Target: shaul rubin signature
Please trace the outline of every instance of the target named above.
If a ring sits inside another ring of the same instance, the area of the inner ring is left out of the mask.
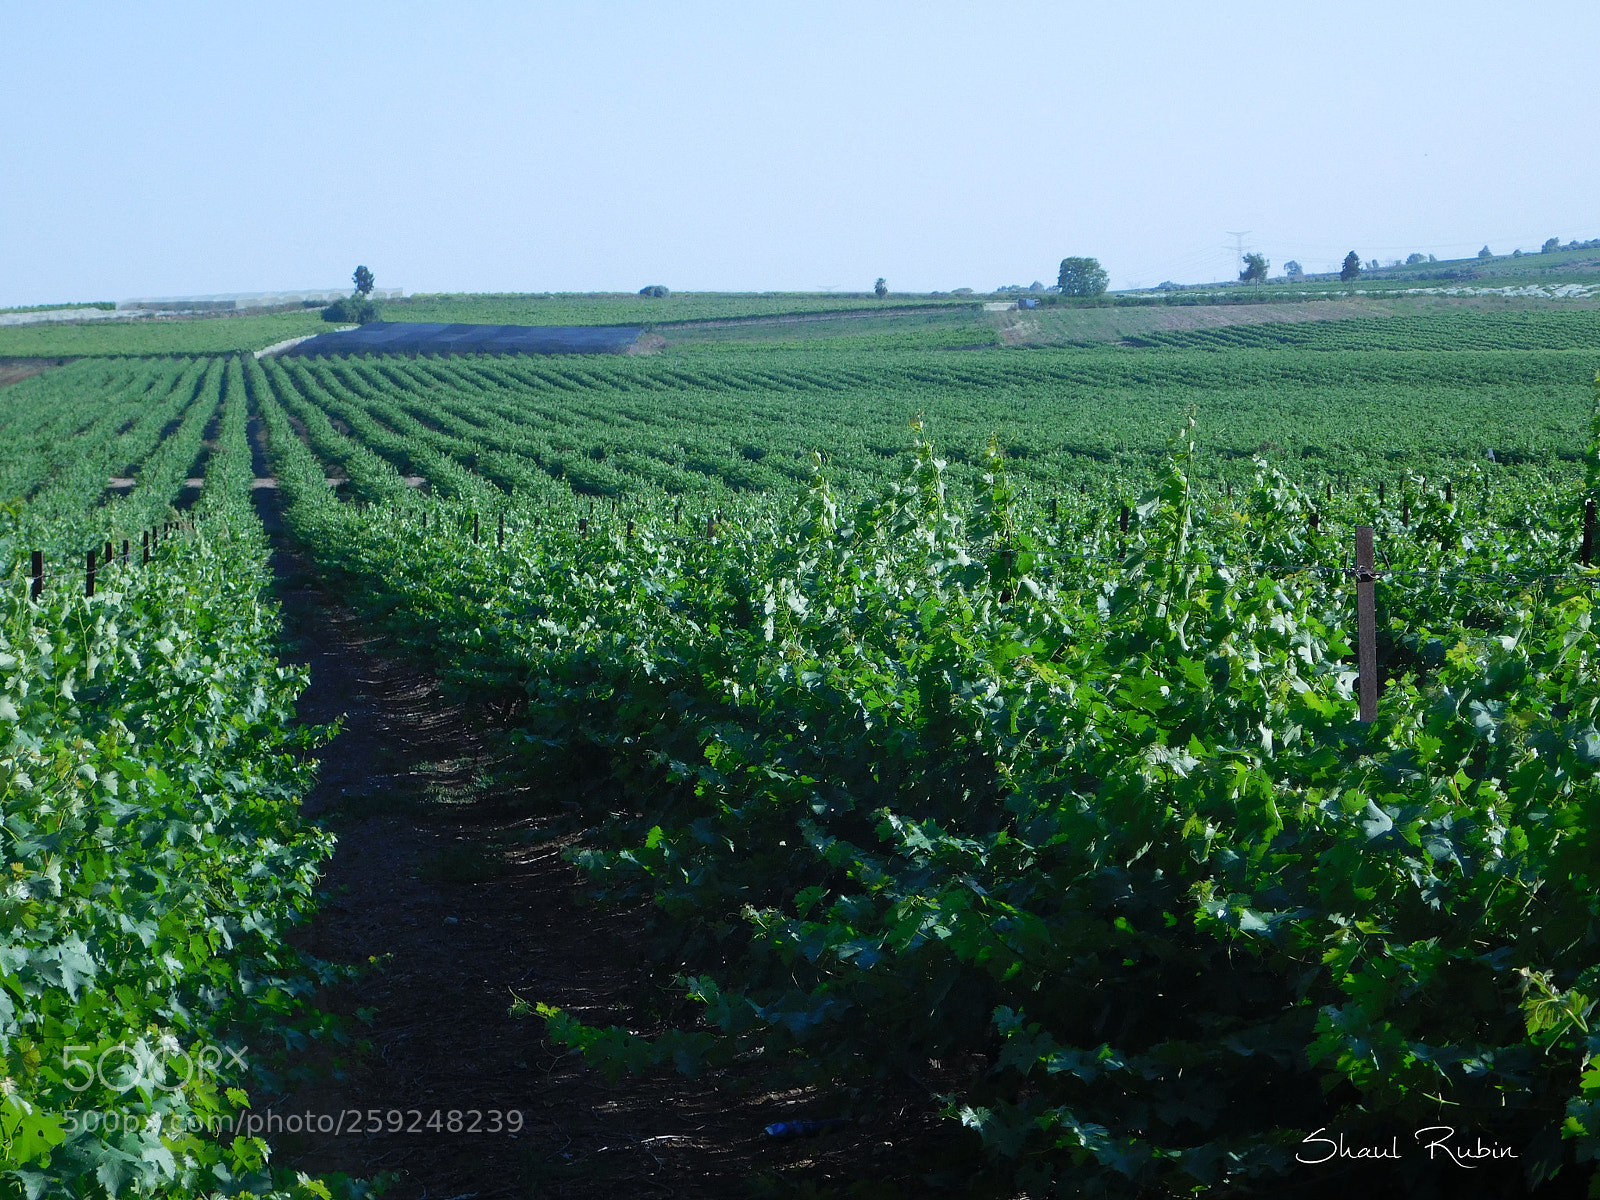
[[[1414,1131],[1413,1136],[1432,1161],[1446,1160],[1459,1167],[1472,1169],[1484,1162],[1519,1157],[1511,1147],[1485,1142],[1479,1136],[1471,1146],[1455,1141],[1456,1130],[1452,1127],[1434,1126]],[[1397,1134],[1389,1144],[1348,1146],[1342,1132],[1331,1138],[1323,1136],[1327,1129],[1319,1128],[1303,1140],[1302,1145],[1309,1148],[1296,1153],[1297,1162],[1313,1165],[1339,1160],[1398,1160],[1403,1157]]]

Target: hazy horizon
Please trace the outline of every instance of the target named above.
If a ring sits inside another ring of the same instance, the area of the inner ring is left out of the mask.
[[[688,3],[591,8],[481,4],[440,11],[416,5],[275,6],[270,22],[254,10],[173,3],[152,9],[11,5],[0,19],[9,65],[1,81],[3,306],[342,286],[357,261],[407,292],[631,291],[656,282],[678,291],[864,291],[881,275],[896,292],[1052,282],[1063,255],[1097,256],[1118,288],[1233,277],[1232,231],[1247,230],[1243,247],[1315,272],[1335,269],[1347,250],[1386,261],[1417,251],[1448,259],[1600,236],[1600,161],[1583,72],[1544,67],[1550,50],[1600,32],[1600,8],[1579,4],[1350,6],[1301,12],[1265,4],[1102,6],[815,5],[785,10]]]

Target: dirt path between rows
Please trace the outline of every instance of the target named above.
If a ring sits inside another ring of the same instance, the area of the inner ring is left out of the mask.
[[[275,488],[254,493],[274,543],[273,564],[285,619],[286,659],[310,665],[311,683],[299,706],[306,723],[344,722],[341,734],[320,752],[320,778],[305,807],[336,832],[340,845],[326,872],[321,911],[300,942],[330,962],[378,964],[331,999],[335,1011],[372,1010],[368,1052],[347,1074],[282,1097],[254,1097],[256,1116],[270,1122],[276,1162],[304,1171],[398,1175],[388,1195],[400,1200],[472,1200],[491,1197],[768,1196],[845,1194],[852,1183],[877,1175],[886,1184],[871,1196],[921,1194],[901,1184],[921,1174],[926,1148],[938,1142],[931,1101],[902,1107],[825,1137],[781,1142],[762,1136],[768,1122],[833,1114],[826,1096],[764,1090],[758,1077],[733,1073],[692,1080],[675,1075],[627,1078],[614,1085],[545,1039],[540,1018],[510,1012],[515,997],[558,1005],[594,1022],[623,1024],[664,985],[646,972],[637,950],[645,915],[583,906],[576,869],[561,856],[571,838],[543,830],[565,811],[559,791],[485,781],[494,740],[483,716],[446,697],[434,679],[390,651],[327,589],[282,527]]]
[[[63,364],[72,360],[61,358],[0,358],[0,387],[5,387]]]

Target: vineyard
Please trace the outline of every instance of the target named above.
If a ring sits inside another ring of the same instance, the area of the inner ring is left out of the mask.
[[[244,1088],[273,1077],[273,1053],[332,1032],[305,1001],[331,975],[285,946],[284,933],[305,914],[331,839],[299,818],[296,801],[310,780],[296,753],[315,733],[293,727],[294,699],[305,681],[277,663],[275,617],[260,599],[267,580],[264,539],[249,496],[253,480],[240,363],[211,360],[100,363],[34,379],[4,395],[6,495],[19,497],[0,514],[8,583],[0,594],[0,716],[8,731],[0,775],[6,877],[0,1043],[5,1059],[0,1138],[10,1191],[25,1195],[203,1193],[225,1182],[268,1190],[267,1145],[256,1138],[217,1139],[213,1126],[248,1101]],[[181,519],[174,509],[191,468],[204,456],[204,487]],[[132,490],[108,499],[107,476],[135,472]],[[247,1079],[239,1058],[248,1042],[259,1074]],[[34,578],[28,551],[36,550],[47,568]]]
[[[1192,405],[1201,411],[1206,453],[1196,468],[1207,477],[1249,482],[1257,454],[1274,452],[1290,473],[1312,485],[1472,469],[1494,449],[1496,462],[1577,473],[1589,407],[1589,360],[1577,352],[1528,350],[1417,355],[1271,351],[1189,355],[1112,348],[962,356],[841,350],[729,351],[645,359],[347,359],[312,363],[265,360],[273,390],[298,421],[309,404],[410,475],[427,475],[445,495],[486,485],[529,500],[572,493],[608,499],[676,494],[690,504],[782,499],[809,479],[811,452],[822,450],[832,485],[853,494],[896,477],[909,422],[920,415],[938,438],[953,481],[969,491],[980,483],[990,436],[998,437],[1009,469],[1036,505],[1060,491],[1123,489],[1128,500],[1162,473],[1169,436]],[[444,474],[427,466],[444,458]]]
[[[1355,323],[1308,322],[1293,324],[1278,323],[1165,333],[1155,332],[1128,337],[1132,345],[1178,349],[1234,349],[1248,347],[1280,347],[1322,351],[1428,351],[1432,352],[1534,350],[1592,351],[1600,334],[1600,315],[1590,308],[1564,312],[1457,313],[1446,316],[1410,316]]]
[[[879,1097],[913,1092],[948,1124],[958,1157],[948,1195],[1329,1195],[1350,1177],[1306,1168],[1309,1136],[1413,1148],[1394,1178],[1422,1190],[1440,1180],[1412,1135],[1433,1126],[1515,1153],[1477,1166],[1499,1188],[1584,1184],[1600,1146],[1600,1080],[1591,1025],[1600,987],[1600,653],[1582,548],[1585,500],[1600,495],[1592,313],[1282,324],[1150,337],[1152,345],[986,353],[718,345],[642,358],[88,358],[0,390],[6,584],[0,600],[7,936],[0,994],[7,1186],[26,1196],[328,1188],[272,1169],[267,1142],[206,1131],[297,1068],[277,1051],[341,1047],[348,1031],[313,1002],[340,971],[288,947],[288,929],[309,917],[331,836],[298,815],[316,731],[292,721],[303,674],[281,666],[247,429],[253,420],[289,534],[346,602],[407,655],[501,716],[512,775],[577,803],[566,852],[601,906],[647,906],[658,1006],[617,1023],[526,996],[547,1037],[615,1080],[672,1070],[717,1079],[742,1071],[823,1097],[840,1124],[870,1123]],[[1358,721],[1351,551],[1357,526],[1372,527],[1380,553],[1378,720]],[[108,1132],[76,1115],[109,1107],[155,1120]],[[230,1072],[229,1046],[273,1049]]]

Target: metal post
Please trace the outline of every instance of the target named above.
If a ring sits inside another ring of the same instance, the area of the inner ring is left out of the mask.
[[[1375,609],[1375,582],[1377,577],[1374,564],[1372,527],[1360,525],[1356,531],[1357,633],[1359,703],[1359,721],[1370,724],[1376,716],[1378,686]]]

